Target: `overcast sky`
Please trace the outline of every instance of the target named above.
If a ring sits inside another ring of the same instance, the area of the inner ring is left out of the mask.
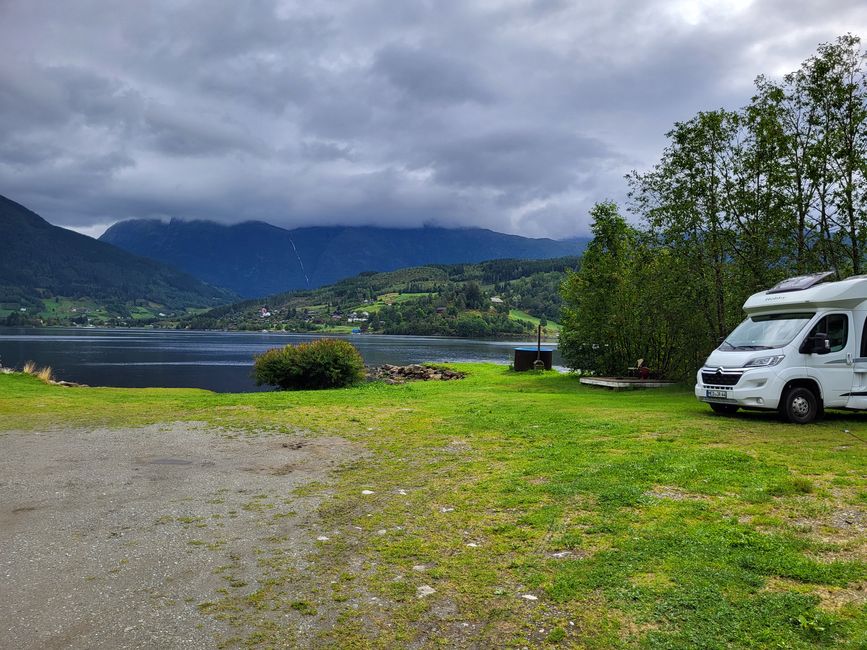
[[[206,218],[228,223],[256,219],[287,227],[334,224],[481,226],[521,235],[563,237],[587,233],[589,207],[599,199],[624,199],[624,172],[650,167],[658,157],[671,124],[705,109],[741,107],[750,97],[754,78],[761,72],[775,77],[794,69],[821,44],[849,31],[867,37],[867,4],[864,0],[672,1],[476,0],[200,1],[0,0],[0,192],[59,224],[97,235],[111,222],[134,217]]]

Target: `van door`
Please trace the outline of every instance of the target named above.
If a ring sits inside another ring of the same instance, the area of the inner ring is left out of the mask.
[[[856,320],[862,322],[859,356],[854,359],[853,369],[854,371],[854,379],[851,392],[847,404],[847,408],[860,409],[867,409],[867,319],[863,313],[856,313],[852,315]]]
[[[812,336],[821,332],[827,334],[830,345],[830,352],[826,354],[813,353],[806,356],[807,375],[814,377],[822,388],[824,407],[842,407],[847,405],[850,398],[854,376],[853,368],[854,358],[850,341],[854,343],[855,337],[849,329],[853,326],[847,313],[831,313],[823,316],[812,328],[808,336]]]

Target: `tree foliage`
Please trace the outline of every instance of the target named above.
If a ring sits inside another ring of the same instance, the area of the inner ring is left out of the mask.
[[[596,205],[590,213],[594,220],[592,227],[593,238],[584,254],[580,271],[569,273],[564,283],[563,293],[567,307],[564,311],[563,329],[560,339],[560,351],[572,367],[614,374],[626,367],[640,345],[637,327],[640,321],[635,312],[640,308],[636,282],[639,276],[638,233],[618,212],[616,204],[608,202]]]
[[[628,174],[630,209],[638,218],[638,227],[630,226],[610,203],[598,204],[593,211],[593,236],[579,272],[570,275],[563,288],[566,316],[562,338],[567,361],[575,368],[619,374],[641,357],[658,373],[681,378],[691,375],[720,338],[729,332],[742,317],[741,305],[748,296],[788,276],[831,269],[838,278],[863,273],[867,240],[867,61],[858,37],[847,35],[821,47],[795,71],[775,82],[759,76],[754,97],[744,109],[704,111],[672,128],[660,160],[651,170]]]

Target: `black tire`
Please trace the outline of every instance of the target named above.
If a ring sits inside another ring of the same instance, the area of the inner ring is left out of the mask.
[[[790,423],[799,424],[807,424],[813,422],[819,415],[820,411],[819,400],[813,391],[804,387],[794,387],[784,393],[780,406],[780,412],[783,418]]]
[[[722,415],[731,415],[737,412],[739,408],[738,405],[709,402],[709,404],[714,413]]]

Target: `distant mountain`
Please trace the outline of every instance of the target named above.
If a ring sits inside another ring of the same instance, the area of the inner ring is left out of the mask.
[[[152,260],[137,256],[106,243],[50,224],[33,212],[6,197],[0,196],[0,310],[36,314],[43,310],[45,301],[51,300],[52,306],[59,303],[61,298],[75,300],[86,298],[93,303],[104,305],[110,303],[124,304],[139,301],[172,309],[191,307],[209,307],[230,302],[237,297],[232,292],[210,286],[189,275]]]
[[[476,228],[460,229],[430,228],[401,229],[370,227],[311,227],[288,230],[261,222],[248,222],[228,226],[206,221],[183,221],[131,220],[118,223],[107,230],[100,239],[134,253],[172,265],[214,285],[226,287],[245,297],[263,296],[293,289],[317,288],[370,270],[378,272],[431,264],[473,263],[494,259],[546,259],[580,254],[587,242],[560,242],[549,239],[533,239]]]

